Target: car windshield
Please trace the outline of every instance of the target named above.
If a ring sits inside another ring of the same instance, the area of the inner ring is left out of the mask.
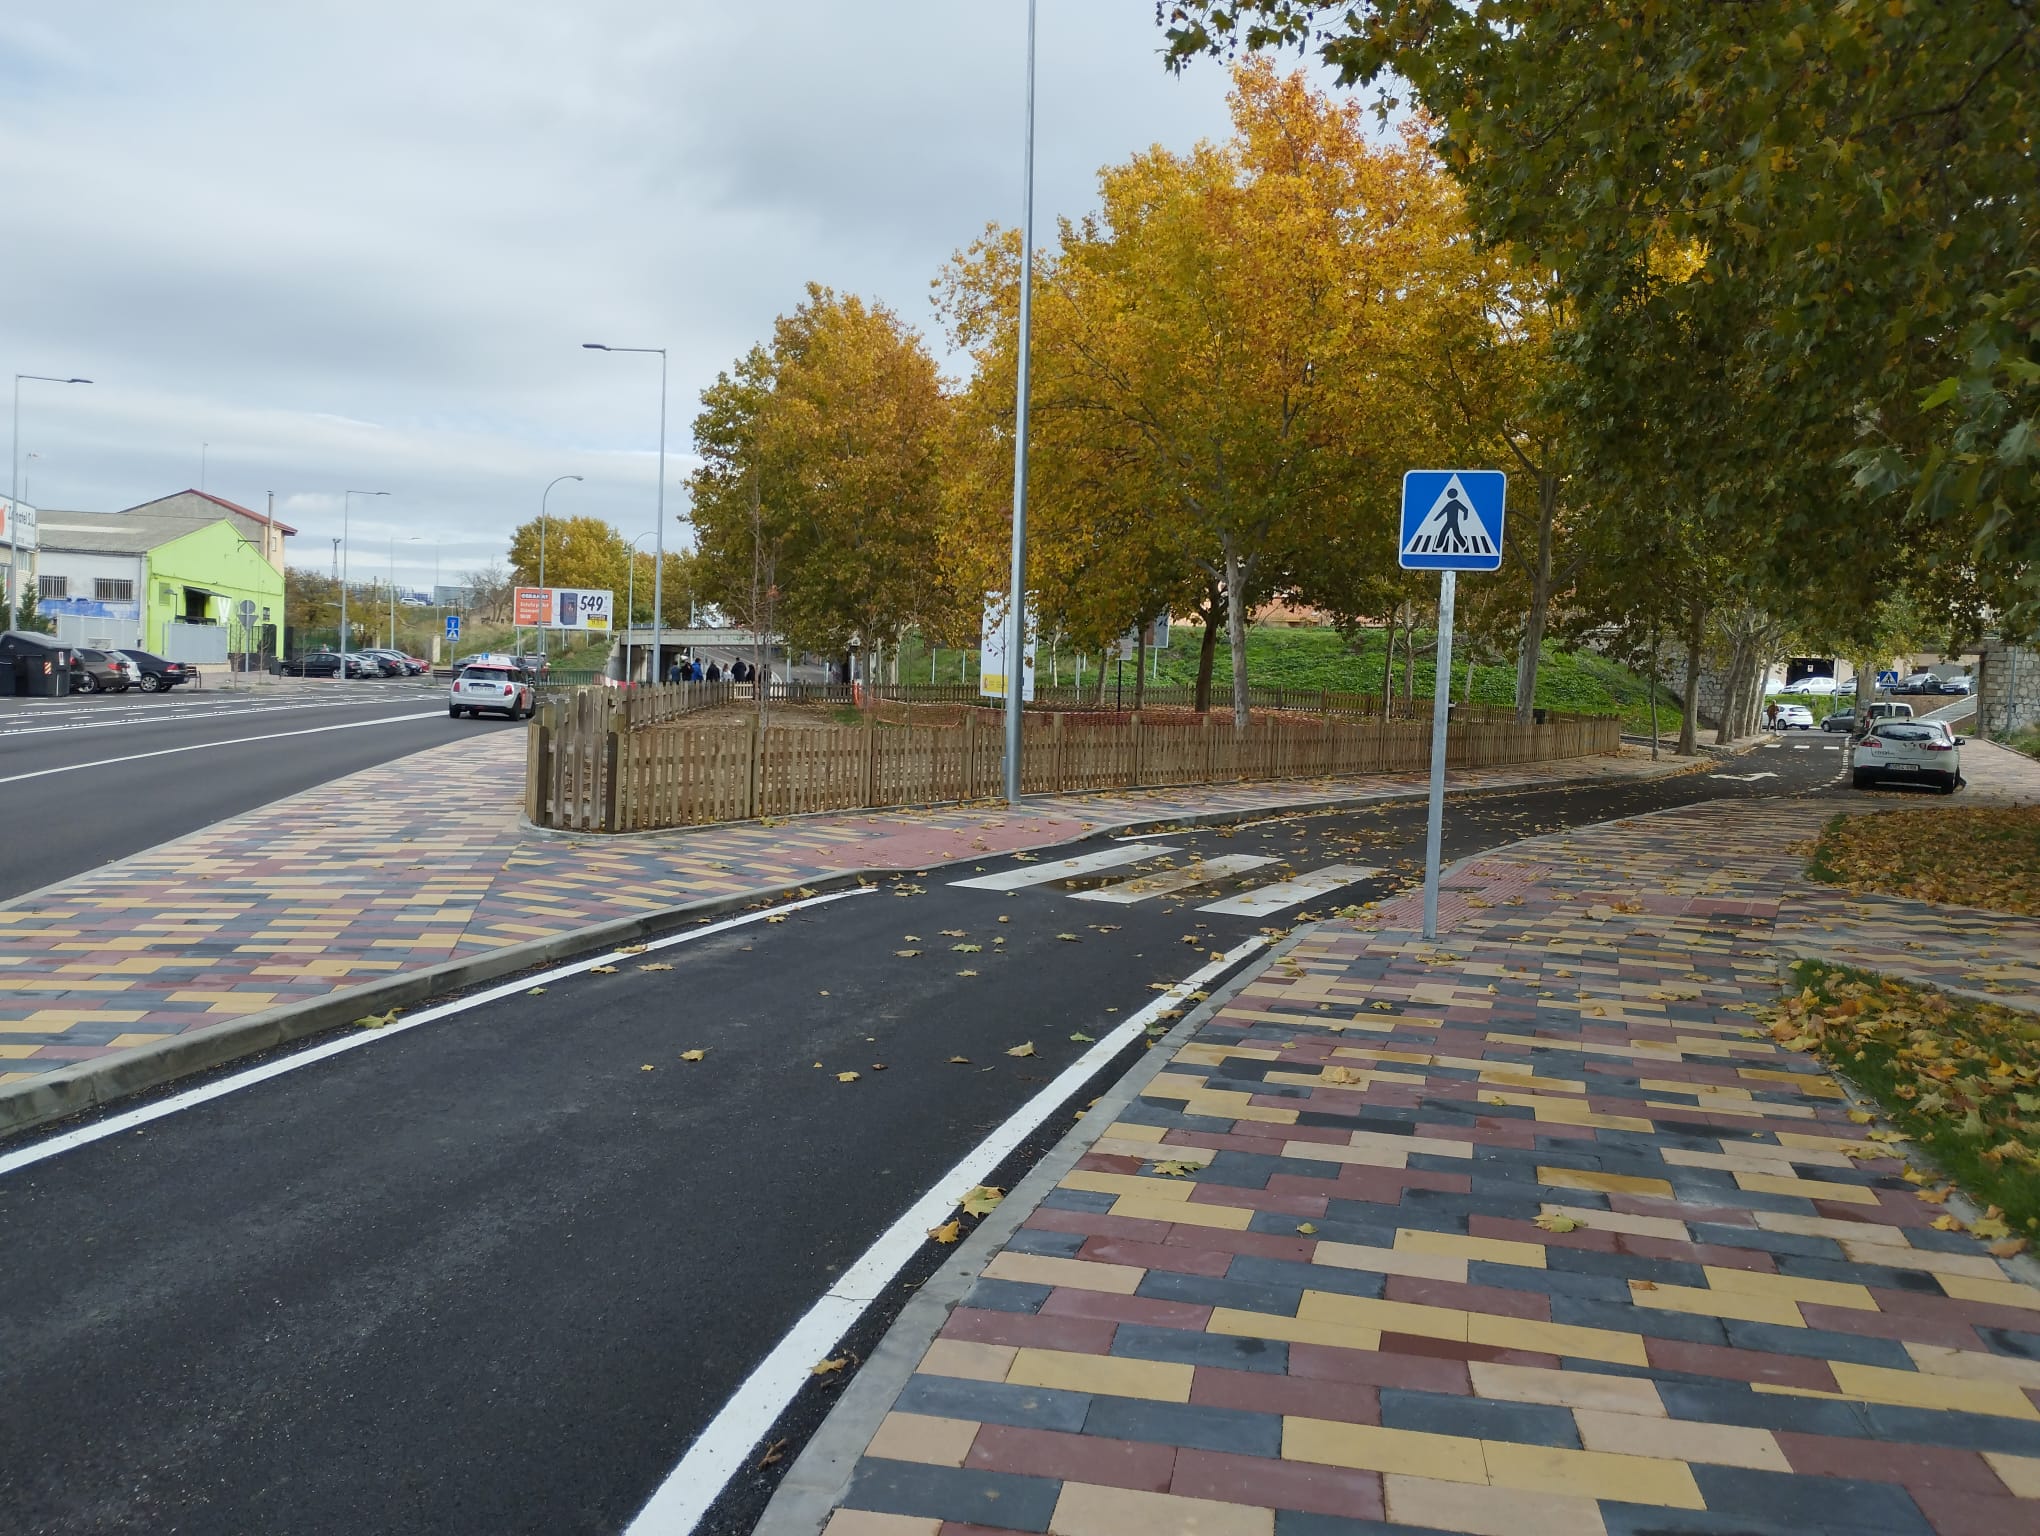
[[[464,677],[468,681],[503,682],[510,681],[514,675],[509,669],[497,667],[472,667],[465,670]]]
[[[1886,725],[1877,727],[1872,733],[1885,740],[1909,742],[1928,742],[1941,740],[1941,731],[1930,725],[1907,725]]]

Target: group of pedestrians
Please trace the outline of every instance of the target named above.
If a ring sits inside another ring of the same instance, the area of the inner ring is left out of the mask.
[[[704,660],[696,657],[683,657],[668,668],[667,679],[668,683],[704,682],[715,683],[725,681],[736,683],[748,683],[757,680],[759,674],[757,669],[741,658],[735,659],[725,668],[713,659]]]

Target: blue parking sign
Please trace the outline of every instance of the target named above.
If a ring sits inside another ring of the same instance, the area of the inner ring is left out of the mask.
[[[1501,565],[1506,493],[1506,473],[1492,470],[1411,470],[1404,475],[1399,564],[1405,569],[1447,571],[1494,571]]]

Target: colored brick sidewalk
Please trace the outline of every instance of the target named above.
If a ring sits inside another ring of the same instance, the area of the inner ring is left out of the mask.
[[[1993,1536],[2040,1531],[2040,1296],[1962,1231],[1945,1231],[1827,1073],[1753,1027],[1788,958],[1854,917],[1852,903],[1800,882],[1801,846],[1837,807],[1835,801],[1713,803],[1530,841],[1470,864],[1451,882],[1435,947],[1416,937],[1414,900],[1312,928],[1184,1044],[984,1268],[869,1439],[827,1536],[1177,1536],[1365,1536],[1440,1531],[1495,1536]],[[2040,954],[2040,923],[2006,917],[1981,936],[1915,902],[1872,905],[1962,967]]]
[[[1017,816],[998,805],[855,814],[641,839],[550,839],[519,828],[523,739],[501,732],[372,769],[260,809],[0,908],[0,1087],[218,1024],[453,960],[707,898],[762,893],[850,871],[907,868],[1064,842],[1102,826],[1211,813],[1275,810],[1328,798],[1409,794],[1414,779],[1383,777],[1042,799]],[[1455,788],[1646,774],[1655,766],[1634,756],[1453,774]]]

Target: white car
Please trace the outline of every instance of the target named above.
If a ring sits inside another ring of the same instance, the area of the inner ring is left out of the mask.
[[[1809,707],[1800,704],[1787,703],[1778,705],[1774,723],[1777,730],[1795,729],[1811,730],[1814,726],[1814,720]]]
[[[449,716],[458,718],[465,714],[500,713],[511,719],[528,718],[535,712],[535,689],[529,677],[512,659],[484,658],[463,665],[456,673],[449,700]]]
[[[1831,696],[1837,692],[1836,680],[1831,676],[1808,676],[1800,680],[1786,691],[1812,696]]]
[[[1861,790],[1889,781],[1929,784],[1944,794],[1951,794],[1962,784],[1959,749],[1967,739],[1956,736],[1944,722],[1924,720],[1888,720],[1877,722],[1856,745],[1853,758],[1853,783]]]

